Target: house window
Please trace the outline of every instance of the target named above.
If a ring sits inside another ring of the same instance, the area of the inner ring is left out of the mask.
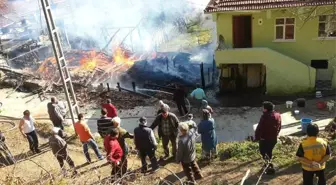
[[[275,24],[275,39],[278,40],[294,40],[295,26],[295,18],[277,18]]]
[[[319,16],[319,22],[318,33],[318,37],[336,37],[336,16],[334,15],[321,15],[323,16]]]

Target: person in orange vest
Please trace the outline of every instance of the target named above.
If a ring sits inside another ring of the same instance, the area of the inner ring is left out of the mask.
[[[324,171],[326,162],[331,156],[331,148],[329,144],[323,139],[318,137],[319,129],[316,124],[309,124],[307,127],[307,133],[308,137],[303,140],[300,145],[296,154],[298,161],[301,163],[303,171],[303,185],[313,185],[313,180],[315,174],[318,178],[318,185],[326,185],[326,181]]]

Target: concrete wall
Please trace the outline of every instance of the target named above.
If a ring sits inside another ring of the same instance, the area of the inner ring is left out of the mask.
[[[294,59],[275,51],[268,48],[249,48],[245,49],[231,49],[219,51],[216,51],[215,57],[217,65],[224,64],[264,64],[266,67],[266,87],[268,94],[273,95],[286,95],[298,93],[303,92],[308,92],[314,90],[315,82],[316,70]]]
[[[217,21],[217,35],[223,35],[227,46],[232,46],[233,35],[232,32],[232,15],[252,15],[252,47],[266,47],[288,56],[300,62],[310,65],[311,60],[318,59],[324,59],[329,60],[329,68],[325,75],[330,77],[333,76],[333,87],[336,88],[336,78],[334,66],[336,66],[336,39],[318,38],[318,14],[332,14],[332,6],[328,7],[319,7],[312,14],[314,17],[307,21],[303,21],[307,16],[296,16],[303,12],[307,12],[311,10],[309,7],[290,10],[277,10],[242,12],[234,12],[213,14],[213,19]],[[293,41],[281,42],[275,41],[275,18],[283,18],[285,17],[295,17],[295,40]],[[262,23],[260,26],[257,22],[262,19]],[[287,62],[288,65],[292,65],[291,64]],[[287,67],[286,69],[291,67]]]

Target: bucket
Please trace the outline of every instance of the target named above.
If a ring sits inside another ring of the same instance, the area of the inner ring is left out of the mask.
[[[297,100],[297,106],[300,108],[304,108],[306,104],[306,100],[302,98],[301,98]]]
[[[316,91],[316,98],[322,98],[323,97],[321,91]]]
[[[302,118],[301,120],[301,124],[302,132],[305,133],[306,133],[307,129],[307,126],[312,123],[312,119],[308,118]]]
[[[326,103],[322,101],[317,101],[316,105],[317,103],[317,108],[321,110],[325,109],[326,107]]]

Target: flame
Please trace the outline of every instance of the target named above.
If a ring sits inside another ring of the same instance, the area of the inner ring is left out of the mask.
[[[136,61],[144,60],[148,59],[149,60],[156,58],[160,55],[156,52],[140,53],[134,53],[126,49],[122,46],[118,45],[119,46],[115,47],[111,57],[102,52],[92,51],[81,51],[75,50],[71,51],[67,57],[67,64],[75,62],[75,64],[68,67],[70,74],[78,77],[76,78],[85,76],[90,77],[93,82],[99,82],[113,77],[118,78],[119,75],[127,71],[134,65]],[[53,56],[44,60],[37,71],[43,79],[59,79],[59,73],[54,71],[57,71],[56,59]]]
[[[56,63],[56,59],[54,57],[50,57],[46,59],[45,60],[40,66],[38,69],[38,72],[41,73],[48,73],[49,69],[48,71],[49,68],[54,66]]]
[[[93,71],[96,68],[97,64],[99,61],[100,60],[96,58],[97,56],[97,55],[96,51],[90,51],[88,54],[88,56],[86,56],[81,59],[80,58],[79,64],[80,62],[80,68],[79,66],[78,70]]]
[[[117,47],[114,51],[113,56],[113,62],[114,60],[115,64],[122,65],[128,65],[126,66],[130,67],[135,63],[134,56],[132,57],[130,57],[130,53],[125,50],[124,51],[121,47]]]

